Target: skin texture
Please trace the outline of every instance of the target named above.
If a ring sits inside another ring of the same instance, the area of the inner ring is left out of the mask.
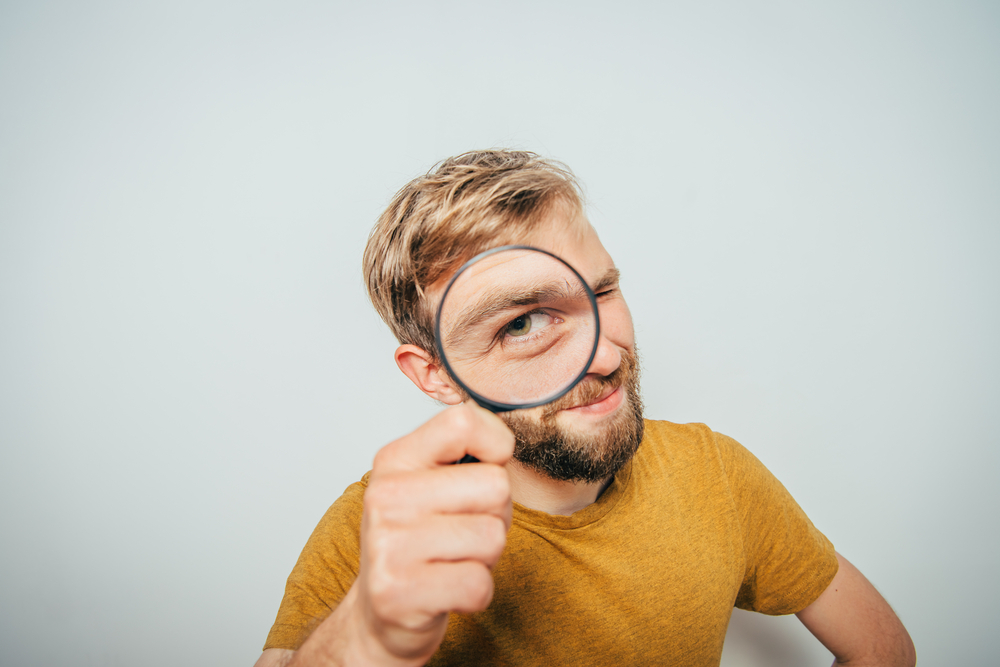
[[[911,667],[916,664],[915,648],[908,633],[889,605],[860,571],[838,553],[839,571],[827,589],[813,603],[797,614],[798,619],[835,655],[834,665],[900,667]]]
[[[471,404],[462,404],[463,397],[429,353],[413,345],[401,345],[394,354],[399,368],[426,394],[450,406],[410,434],[384,447],[376,456],[366,496],[361,529],[361,564],[358,578],[336,610],[322,622],[297,652],[271,648],[262,654],[255,667],[339,665],[421,665],[434,653],[445,634],[448,611],[473,612],[487,608],[494,592],[491,571],[504,547],[511,521],[512,501],[552,514],[571,514],[594,502],[609,480],[585,483],[553,480],[512,459],[514,437],[500,418]],[[828,589],[797,617],[837,657],[836,665],[914,665],[913,643],[894,613],[864,576],[838,554],[841,569]],[[523,242],[559,254],[595,286],[616,267],[587,220],[556,211],[551,222]],[[602,337],[588,376],[608,376],[621,365],[623,352],[636,348],[631,316],[616,281],[599,300]],[[622,408],[611,409],[569,409],[560,411],[555,418],[560,429],[595,434]],[[434,302],[446,283],[446,278],[427,291]],[[467,453],[482,463],[452,466]],[[533,410],[520,411],[531,419]]]

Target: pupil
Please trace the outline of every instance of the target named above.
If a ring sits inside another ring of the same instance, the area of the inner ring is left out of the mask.
[[[508,328],[508,332],[510,335],[517,336],[525,335],[530,330],[530,319],[526,316],[519,316],[511,322]]]

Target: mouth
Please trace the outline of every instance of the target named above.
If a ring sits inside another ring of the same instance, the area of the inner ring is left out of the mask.
[[[583,414],[601,416],[612,412],[622,404],[624,392],[622,386],[616,387],[607,387],[597,398],[590,402],[585,404],[566,409],[565,412],[572,414]]]

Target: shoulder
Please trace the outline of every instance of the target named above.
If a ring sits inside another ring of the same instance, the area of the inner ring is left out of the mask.
[[[634,458],[633,473],[638,484],[648,484],[654,487],[669,487],[672,493],[696,496],[710,492],[715,496],[722,498],[728,495],[727,458],[719,443],[719,435],[702,423],[680,424],[666,421],[646,420],[643,440]]]
[[[722,453],[721,449],[729,446],[726,441],[720,449],[719,435],[703,423],[680,424],[661,420],[644,420],[645,428],[642,443],[636,455],[645,464],[668,464],[672,467],[683,466],[691,464],[704,465],[705,460],[718,461]]]
[[[688,451],[692,448],[698,449],[705,446],[713,447],[712,442],[715,434],[709,427],[701,423],[680,424],[662,420],[653,420],[645,419],[644,424],[644,433],[641,447],[678,454]]]
[[[360,524],[363,508],[364,494],[368,484],[370,471],[363,476],[361,480],[348,486],[343,493],[326,511],[314,531],[313,538],[331,537],[331,533],[341,538],[345,529],[353,532]]]
[[[325,512],[308,539],[288,580],[289,584],[303,585],[303,581],[315,579],[317,573],[324,572],[334,562],[342,564],[349,570],[356,571],[360,556],[360,528],[363,512],[363,498],[368,479],[367,473],[361,480],[348,486],[343,493]]]
[[[701,459],[708,458],[741,463],[760,463],[753,455],[737,441],[731,437],[713,430],[704,423],[694,423],[680,424],[662,420],[648,420],[644,420],[645,431],[640,452],[644,449],[653,456],[667,456],[679,461],[694,458]]]
[[[749,451],[733,438],[713,430],[703,423],[678,424],[666,421],[646,420],[644,438],[635,459],[640,476],[645,473],[655,478],[667,476],[679,484],[692,484],[700,488],[706,484],[720,485],[720,489],[759,484],[770,478],[770,474],[762,463]]]

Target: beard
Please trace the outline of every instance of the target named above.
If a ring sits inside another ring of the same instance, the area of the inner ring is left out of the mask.
[[[639,388],[639,364],[637,351],[623,351],[621,365],[611,375],[586,379],[564,396],[549,404],[532,409],[500,414],[515,436],[514,458],[523,464],[555,480],[593,483],[603,481],[615,475],[635,454],[644,435],[643,408]],[[623,403],[609,422],[586,432],[560,426],[557,422],[557,415],[562,410],[591,403],[600,397],[609,387],[622,387],[625,393]]]

